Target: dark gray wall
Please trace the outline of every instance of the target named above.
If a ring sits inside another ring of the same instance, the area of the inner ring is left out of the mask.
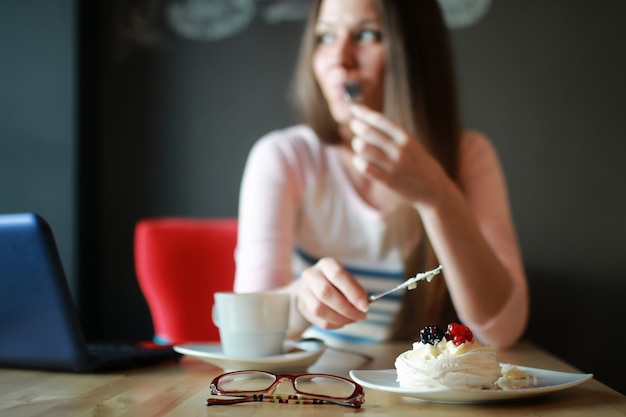
[[[503,1],[495,2],[488,17],[473,29],[454,33],[468,123],[486,132],[494,141],[500,151],[508,177],[517,224],[528,267],[552,269],[574,274],[623,273],[624,267],[621,258],[626,227],[621,196],[617,195],[624,171],[620,149],[624,149],[620,118],[626,106],[626,7],[621,0],[585,1]]]
[[[71,0],[1,0],[0,5],[0,213],[34,211],[46,218],[55,232],[60,253],[74,292],[76,288],[74,277],[74,244],[75,194],[74,190],[76,135],[75,83],[76,74],[75,22],[74,18],[75,2]]]
[[[142,217],[170,215],[191,216],[236,216],[239,183],[247,152],[256,139],[269,130],[292,123],[291,114],[286,103],[287,83],[290,77],[302,26],[302,21],[269,25],[259,15],[244,32],[217,42],[204,42],[184,40],[161,28],[157,45],[137,45],[131,49],[111,32],[115,23],[103,20],[102,32],[107,33],[98,80],[101,84],[97,158],[94,163],[102,167],[96,178],[99,203],[98,211],[84,217],[92,219],[98,235],[98,259],[83,272],[91,278],[87,288],[86,321],[94,336],[127,337],[152,337],[149,316],[135,281],[132,252],[134,224]],[[135,318],[128,322],[129,313]]]

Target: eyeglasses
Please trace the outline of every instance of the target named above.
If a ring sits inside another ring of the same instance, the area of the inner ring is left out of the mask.
[[[219,398],[210,398],[206,400],[206,405],[226,405],[247,402],[266,402],[304,404],[322,404],[329,403],[360,408],[364,401],[364,391],[360,385],[348,379],[337,376],[324,374],[278,375],[263,371],[245,370],[247,371],[236,371],[223,374],[213,379],[210,386],[212,395],[238,397],[233,399]],[[276,392],[281,382],[287,380],[291,382],[292,393],[284,394]]]

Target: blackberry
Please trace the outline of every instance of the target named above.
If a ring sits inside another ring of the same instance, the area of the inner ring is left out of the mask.
[[[444,338],[444,333],[439,326],[433,325],[429,325],[419,330],[420,340],[421,343],[434,345],[440,341]]]

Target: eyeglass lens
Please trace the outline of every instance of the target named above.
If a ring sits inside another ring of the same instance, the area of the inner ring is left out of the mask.
[[[263,391],[267,390],[276,380],[275,375],[259,372],[238,372],[236,373],[226,374],[220,377],[217,388],[221,391],[225,392],[230,392]]]
[[[305,376],[300,376],[295,379],[295,384],[297,391],[305,394],[320,395],[343,399],[349,399],[354,392],[356,386],[349,381],[329,376],[313,376],[303,375]]]

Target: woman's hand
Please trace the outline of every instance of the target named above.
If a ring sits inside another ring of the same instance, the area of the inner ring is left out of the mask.
[[[430,155],[419,141],[404,130],[379,113],[360,105],[353,105],[351,109],[354,116],[350,123],[350,129],[355,135],[352,141],[352,147],[355,154],[353,160],[355,168],[368,179],[380,181],[409,201],[415,203],[427,203],[432,202],[443,181],[447,180],[444,170],[438,162]]]
[[[299,279],[294,282],[293,289],[295,293],[297,309],[302,316],[310,323],[325,329],[335,329],[356,321],[364,320],[366,316],[365,312],[369,305],[366,292],[353,276],[351,275],[333,258],[322,258],[313,266],[305,270]]]

